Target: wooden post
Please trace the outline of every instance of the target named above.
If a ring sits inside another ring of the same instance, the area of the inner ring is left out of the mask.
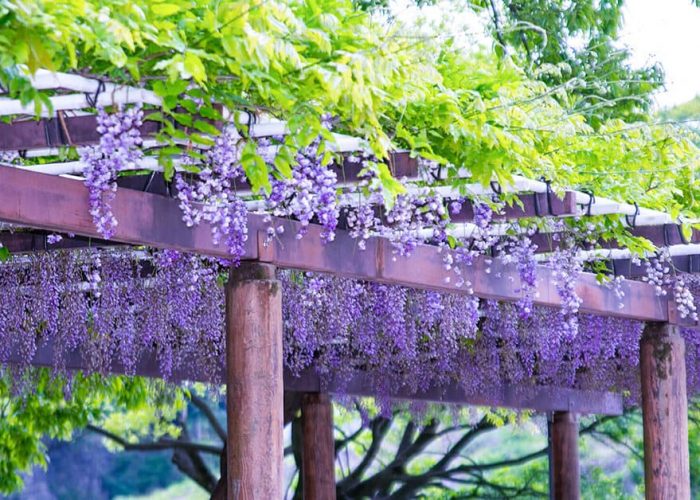
[[[305,393],[302,398],[302,456],[303,492],[304,500],[335,500],[336,496],[335,465],[335,445],[333,435],[333,422],[332,405],[328,395],[320,393]]]
[[[690,488],[685,353],[685,344],[676,327],[665,323],[647,323],[641,341],[640,355],[644,441],[645,489],[647,499],[690,499]]]
[[[244,262],[237,268],[232,269],[226,291],[227,371],[227,421],[228,425],[227,460],[227,496],[228,500],[259,499],[280,499],[283,495],[283,375],[281,286],[275,277],[275,266],[249,262]]]
[[[580,479],[578,449],[578,419],[576,414],[571,412],[553,412],[549,419],[550,471],[550,498],[557,500],[575,500],[580,498],[580,490],[579,483]]]

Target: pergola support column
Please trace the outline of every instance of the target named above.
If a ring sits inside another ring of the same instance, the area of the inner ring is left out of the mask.
[[[663,323],[647,323],[641,340],[640,357],[644,443],[645,491],[647,499],[673,498],[681,500],[690,499],[689,461],[685,353],[685,343],[679,332],[678,327]]]
[[[578,446],[578,416],[572,412],[554,412],[550,415],[548,424],[550,452],[549,458],[550,462],[550,498],[557,500],[575,500],[580,498],[580,480]]]
[[[302,427],[302,454],[303,496],[305,500],[335,500],[336,496],[335,465],[335,445],[333,435],[333,417],[331,400],[328,394],[320,393],[305,393],[302,397],[301,407]]]
[[[227,496],[229,500],[283,498],[283,371],[281,285],[276,279],[274,266],[244,261],[238,268],[232,269],[226,289],[227,393],[227,422],[228,426],[227,457]]]

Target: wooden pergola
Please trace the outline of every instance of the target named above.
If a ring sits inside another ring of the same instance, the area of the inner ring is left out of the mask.
[[[286,373],[283,366],[281,285],[275,274],[277,268],[311,271],[388,284],[453,293],[467,293],[460,285],[446,280],[443,259],[447,249],[420,244],[409,258],[396,257],[387,238],[370,237],[363,252],[346,231],[338,230],[334,241],[321,245],[319,239],[321,228],[311,225],[305,238],[296,239],[299,222],[282,218],[274,222],[286,231],[268,242],[265,216],[251,212],[243,263],[231,271],[226,290],[226,369],[228,433],[226,474],[216,494],[230,498],[282,498],[283,457],[283,412],[285,391],[302,393],[304,498],[327,499],[335,497],[334,459],[330,395],[341,387],[332,377],[321,378],[311,371],[298,378]],[[119,223],[110,242],[102,241],[89,214],[87,187],[71,175],[81,171],[74,162],[26,167],[0,166],[0,221],[33,229],[12,234],[0,232],[0,243],[14,252],[46,251],[46,231],[77,235],[51,248],[67,248],[98,244],[147,246],[226,258],[227,248],[212,243],[210,226],[185,227],[177,202],[153,185],[144,193],[133,176],[117,192],[111,207]],[[612,289],[600,286],[593,274],[582,273],[575,284],[583,312],[646,322],[640,353],[647,498],[690,498],[684,342],[678,327],[694,327],[678,313],[672,296],[658,296],[653,285],[631,280],[622,282],[623,304]],[[553,498],[578,498],[579,490],[577,419],[579,414],[621,414],[622,398],[616,394],[552,387],[514,387],[502,386],[481,395],[467,394],[458,387],[438,388],[420,393],[394,393],[392,397],[462,404],[533,409],[550,413],[552,490]],[[544,183],[516,178],[512,189],[518,192],[524,206],[508,208],[504,218],[530,217],[540,215],[557,216],[616,213],[635,218],[631,231],[672,249],[672,259],[690,272],[696,269],[698,232],[685,239],[678,225],[664,214],[594,197],[571,189],[556,197]],[[49,155],[58,147],[90,144],[98,141],[93,114],[0,124],[0,151],[21,150],[27,157]],[[500,301],[516,301],[521,297],[508,278],[518,279],[515,266],[477,260],[468,271],[474,295]],[[40,71],[34,84],[39,88],[58,88],[90,93],[95,91],[95,80]],[[550,268],[538,266],[535,305],[557,307],[562,306]],[[150,93],[115,86],[101,95],[107,106],[120,94],[120,102],[158,103]],[[415,161],[406,153],[396,152],[389,163],[396,176],[416,176]],[[80,101],[82,93],[54,96],[56,110],[92,107]],[[360,372],[351,382],[341,384],[345,394],[372,395]],[[627,255],[619,253],[612,263],[622,274],[636,275]],[[41,348],[31,363],[46,366],[52,365],[51,345]],[[136,368],[137,375],[157,376],[155,363],[143,360]],[[339,136],[340,152],[358,149],[357,140]],[[28,114],[28,109],[2,104],[0,115]],[[271,123],[260,128],[260,135],[280,133],[285,124]],[[79,355],[65,361],[68,369],[84,368]],[[146,137],[158,130],[153,122],[145,122],[142,132]],[[470,221],[469,205],[454,220]],[[542,251],[552,251],[552,240],[543,237]],[[124,370],[116,361],[110,368],[115,374]],[[347,177],[352,182],[352,165],[347,164]]]

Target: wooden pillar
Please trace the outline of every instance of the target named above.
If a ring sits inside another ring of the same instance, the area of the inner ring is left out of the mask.
[[[676,327],[665,323],[647,323],[641,340],[640,357],[644,443],[645,489],[647,499],[690,499],[688,432],[685,356],[685,344]]]
[[[227,460],[227,499],[232,500],[281,499],[283,495],[283,376],[281,285],[276,279],[274,266],[244,261],[238,268],[232,269],[226,289],[227,391],[227,421],[228,425]]]
[[[550,498],[557,500],[575,500],[580,498],[580,479],[578,449],[578,419],[576,414],[571,412],[554,412],[549,418],[548,431],[549,429],[550,461]]]
[[[335,446],[333,434],[333,422],[332,405],[328,395],[319,393],[305,393],[302,398],[301,410],[302,420],[302,480],[304,500],[335,500],[336,496],[335,465]]]

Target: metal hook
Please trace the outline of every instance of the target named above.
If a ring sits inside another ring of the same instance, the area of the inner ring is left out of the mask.
[[[635,228],[636,227],[636,223],[637,215],[638,217],[640,211],[639,206],[637,202],[634,202],[635,212],[631,217],[632,217],[631,221],[630,222],[630,217],[629,215],[625,215],[625,219],[627,223],[631,228]]]
[[[544,194],[546,194],[547,206],[547,215],[552,216],[554,215],[553,211],[552,198],[553,191],[551,187],[551,181],[545,179],[543,175],[540,180],[546,184],[546,190]],[[543,193],[535,193],[535,213],[539,218],[542,214],[540,203],[540,199],[539,195]]]
[[[146,184],[143,190],[143,192],[147,192],[151,185],[155,175],[155,171],[152,171]]]
[[[100,95],[106,88],[105,84],[103,80],[99,79],[97,88],[93,95],[88,92],[84,93],[86,101],[90,107],[95,108],[97,107],[98,100]]]
[[[48,119],[43,120],[43,125],[45,140],[47,147],[51,147],[52,143],[50,134],[49,129],[49,124],[51,120],[51,118],[46,118]]]
[[[663,232],[664,246],[667,246],[666,247],[671,245],[671,231],[676,228],[673,227],[677,225],[676,224],[670,223],[663,225]],[[683,239],[682,232],[679,227],[679,232],[681,236],[681,239]]]
[[[548,212],[549,215],[552,216],[554,215],[553,211],[552,198],[553,191],[551,185],[552,184],[551,180],[548,180],[543,177],[542,176],[541,179],[546,185],[546,193]]]
[[[252,111],[248,111],[247,113],[248,117],[248,121],[247,125],[248,131],[248,137],[249,139],[252,135],[252,127],[257,121],[257,117]]]
[[[581,190],[581,193],[582,192],[589,195],[589,199],[588,204],[586,210],[586,214],[587,216],[591,216],[592,205],[595,203],[595,196],[592,190]]]

